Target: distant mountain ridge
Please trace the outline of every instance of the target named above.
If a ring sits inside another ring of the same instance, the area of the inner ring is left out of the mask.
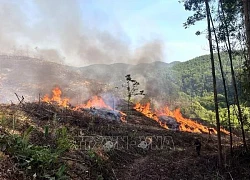
[[[29,100],[34,100],[38,98],[38,93],[43,94],[50,93],[53,87],[57,86],[61,87],[64,94],[74,99],[78,96],[90,95],[93,91],[97,93],[102,93],[113,87],[120,86],[121,88],[125,81],[125,76],[129,74],[140,83],[142,88],[151,92],[157,90],[157,92],[161,92],[164,87],[162,82],[160,86],[157,84],[158,80],[165,82],[161,79],[167,77],[167,73],[170,69],[171,65],[163,62],[145,63],[136,65],[132,65],[121,63],[107,65],[105,64],[97,64],[78,68],[55,63],[33,58],[21,56],[6,56],[2,55],[0,58],[0,101],[3,102],[16,101],[14,93],[22,95]],[[174,83],[170,81],[165,83]],[[99,91],[96,89],[100,88]]]
[[[123,63],[109,64],[97,64],[84,67],[73,67],[28,57],[20,56],[6,56],[2,55],[0,58],[0,102],[5,102],[16,101],[15,93],[22,95],[29,101],[37,100],[39,95],[50,94],[52,89],[56,86],[59,86],[63,92],[62,96],[66,96],[76,103],[95,95],[101,95],[107,93],[113,94],[115,87],[119,87],[119,94],[126,99],[126,82],[125,75],[130,74],[133,79],[137,80],[140,84],[139,88],[145,90],[146,94],[145,98],[149,100],[155,99],[157,101],[162,101],[168,103],[176,102],[180,95],[201,96],[206,92],[212,92],[212,80],[209,56],[207,55],[201,56],[185,62],[180,62],[176,61],[171,63],[167,63],[158,61],[151,63],[143,63],[135,65],[131,65]],[[221,81],[218,74],[218,81],[219,93],[222,93]],[[222,56],[226,65],[226,56]],[[215,72],[219,73],[219,67]]]

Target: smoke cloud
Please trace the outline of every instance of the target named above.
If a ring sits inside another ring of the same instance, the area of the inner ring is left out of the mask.
[[[164,45],[162,41],[158,39],[153,39],[146,42],[135,49],[131,49],[128,38],[119,25],[115,28],[116,33],[110,32],[106,30],[102,30],[98,27],[98,23],[84,17],[82,11],[81,6],[86,5],[90,1],[64,0],[38,0],[21,2],[17,0],[16,1],[2,0],[0,6],[0,54],[7,54],[21,55],[42,58],[51,61],[76,66],[81,66],[104,63],[106,64],[117,63],[130,63],[128,64],[146,63],[163,60],[163,49]]]

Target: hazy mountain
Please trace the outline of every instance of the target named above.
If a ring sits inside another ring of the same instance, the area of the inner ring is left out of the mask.
[[[133,65],[121,63],[111,64],[97,64],[84,67],[73,67],[28,57],[18,56],[6,56],[2,55],[0,58],[0,102],[17,102],[14,92],[25,97],[25,100],[30,101],[38,100],[39,95],[51,94],[53,87],[58,86],[61,88],[63,97],[69,97],[72,103],[81,103],[92,96],[97,95],[105,96],[110,99],[110,97],[119,96],[122,98],[126,98],[127,93],[125,76],[128,74],[140,83],[139,90],[145,90],[146,96],[143,98],[147,101],[154,101],[158,103],[162,103],[175,106],[181,105],[182,107],[185,100],[188,96],[199,97],[209,96],[213,90],[212,85],[211,66],[209,56],[204,55],[185,62],[178,62],[166,63],[158,61],[151,63],[144,63]],[[216,68],[218,92],[223,102],[223,89],[218,62],[216,61]],[[226,54],[222,54],[222,60],[226,71],[227,83],[231,87],[231,77],[229,72],[228,61]],[[239,57],[235,57],[234,63],[236,68],[237,75],[237,67],[241,67]],[[233,99],[233,92],[229,87],[229,94]]]
[[[81,90],[77,87],[85,84],[86,78],[82,78],[80,74],[74,68],[67,66],[63,65],[32,58],[19,56],[0,56],[0,101],[3,102],[16,101],[15,94],[23,95],[28,101],[38,99],[39,93],[43,94],[50,93],[54,86],[60,86],[64,91],[68,93],[67,95],[72,97],[72,94]]]
[[[43,96],[45,94],[50,94],[53,87],[58,86],[62,89],[63,95],[71,98],[75,102],[80,100],[78,99],[85,99],[92,95],[96,95],[108,92],[112,92],[117,86],[120,94],[126,92],[126,88],[124,86],[126,83],[125,75],[130,74],[133,79],[137,80],[140,84],[140,88],[146,91],[148,97],[162,97],[174,89],[172,88],[178,89],[176,82],[171,69],[174,63],[168,64],[163,62],[145,63],[134,65],[120,63],[108,65],[104,64],[98,64],[77,68],[33,58],[20,56],[8,56],[2,55],[0,58],[0,102],[6,102],[15,101],[17,100],[14,93],[24,96],[26,100],[32,101],[38,99],[39,93]]]

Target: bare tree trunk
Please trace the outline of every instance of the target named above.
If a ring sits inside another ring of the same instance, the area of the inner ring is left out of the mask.
[[[229,37],[230,36],[229,34],[228,25],[226,21],[224,10],[222,2],[222,0],[220,0],[221,8],[223,17],[223,21],[221,22],[224,22],[226,34],[226,39],[228,46],[228,52],[230,63],[231,72],[232,78],[233,87],[234,87],[236,105],[238,110],[239,116],[239,120],[241,128],[242,134],[242,136],[244,147],[246,150],[247,152],[247,146],[245,137],[244,124],[243,120],[242,113],[240,106],[238,94],[238,91],[236,81],[234,70],[232,59],[232,54],[231,43]]]
[[[246,76],[244,80],[245,81],[245,85],[244,85],[248,92],[250,87],[249,85],[250,83],[250,51],[250,1],[248,0],[242,0],[243,2],[243,13],[245,25],[246,33],[246,39],[247,53],[247,57],[245,63],[245,76]],[[246,93],[247,97],[246,98],[248,102],[249,100],[249,93]]]
[[[214,101],[216,117],[217,132],[218,144],[218,164],[221,168],[222,164],[222,152],[221,141],[220,124],[219,114],[218,107],[217,89],[216,84],[215,66],[214,63],[213,49],[212,40],[211,32],[210,17],[210,13],[208,0],[205,0],[206,10],[207,16],[208,34],[209,46],[210,50],[210,54],[212,69],[213,83],[214,97]]]
[[[127,84],[128,96],[127,106],[128,110],[127,115],[127,123],[129,121],[130,111],[130,106],[129,102],[130,104],[131,95],[130,88],[130,84],[128,80]]]
[[[244,14],[245,26],[246,30],[247,42],[248,56],[247,63],[248,69],[250,65],[250,1],[248,0],[243,0],[243,6]]]
[[[209,10],[210,16],[210,17],[212,25],[215,38],[217,51],[218,55],[219,62],[220,68],[223,84],[225,99],[225,100],[227,107],[228,124],[228,126],[230,134],[230,153],[232,157],[233,155],[233,153],[232,134],[231,121],[230,116],[230,108],[228,100],[228,95],[226,85],[226,81],[225,79],[223,67],[220,54],[220,50],[218,40],[215,29],[213,21],[211,14],[211,13]]]

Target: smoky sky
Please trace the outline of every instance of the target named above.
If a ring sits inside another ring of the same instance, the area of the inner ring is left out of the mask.
[[[83,15],[81,7],[91,2],[86,0],[82,1],[72,0],[37,0],[29,1],[7,0],[0,0],[0,54],[26,55],[60,63],[77,66],[83,66],[93,64],[130,63],[128,64],[147,63],[163,60],[163,51],[164,45],[159,37],[150,39],[142,43],[137,47],[131,48],[130,39],[122,29],[119,22],[114,23],[114,30],[111,32],[106,29],[102,29],[99,21],[94,18],[89,19]],[[102,19],[105,19],[105,13],[102,13]]]

